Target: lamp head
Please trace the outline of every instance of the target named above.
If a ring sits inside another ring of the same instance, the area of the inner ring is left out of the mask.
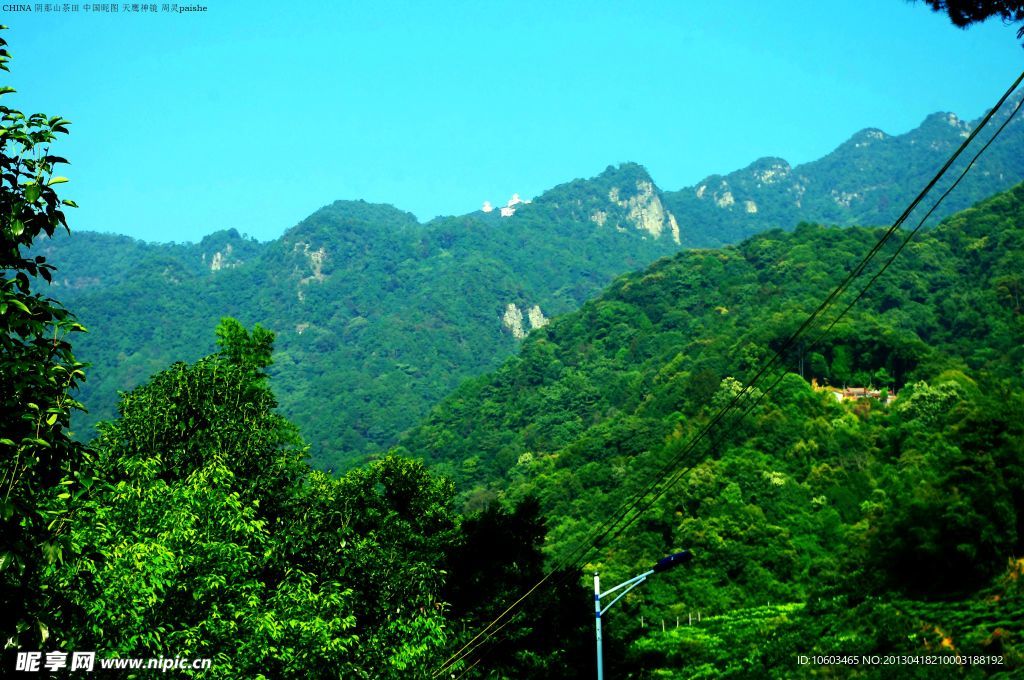
[[[653,566],[653,571],[659,572],[690,562],[693,558],[693,553],[689,550],[685,550],[662,558]]]

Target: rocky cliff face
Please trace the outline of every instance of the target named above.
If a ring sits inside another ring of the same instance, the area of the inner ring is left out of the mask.
[[[525,338],[529,331],[544,327],[549,322],[542,312],[539,305],[534,305],[528,309],[525,318],[523,313],[515,303],[508,303],[502,316],[502,324],[517,341]]]
[[[666,248],[674,248],[682,243],[679,224],[675,215],[668,208],[660,191],[646,171],[638,164],[626,163],[615,167],[610,165],[600,176],[587,180],[577,180],[554,188],[537,199],[538,205],[574,221],[588,221],[600,230],[610,229],[622,233],[634,233],[643,239],[661,240]]]
[[[663,232],[667,232],[676,244],[680,243],[679,227],[675,218],[665,207],[652,181],[640,179],[636,181],[630,196],[624,199],[622,189],[614,185],[609,191],[608,198],[613,204],[626,211],[624,221],[634,228],[647,233],[655,239],[660,238]],[[602,226],[607,220],[607,213],[602,213],[604,219],[598,226]],[[622,228],[617,223],[616,228]]]

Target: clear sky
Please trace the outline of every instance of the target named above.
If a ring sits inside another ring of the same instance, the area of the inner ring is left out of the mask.
[[[233,227],[263,240],[274,238],[317,208],[340,198],[391,203],[424,219],[476,210],[485,198],[497,204],[517,192],[528,198],[571,178],[596,175],[610,164],[633,160],[645,165],[663,190],[693,185],[708,174],[739,169],[762,155],[780,156],[795,164],[819,158],[865,126],[903,134],[933,111],[951,111],[972,120],[993,103],[1024,66],[1024,54],[1013,28],[995,21],[962,32],[925,7],[897,0],[821,1],[518,1],[481,0],[442,2],[373,0],[318,2],[208,0],[204,13],[84,13],[0,12],[14,59],[8,81],[19,93],[3,97],[8,106],[69,117],[72,134],[54,150],[72,161],[62,195],[82,205],[71,216],[73,229],[118,232],[153,241],[194,241],[217,229]]]

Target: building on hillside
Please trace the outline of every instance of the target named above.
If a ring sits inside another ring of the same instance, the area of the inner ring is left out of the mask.
[[[881,400],[885,391],[885,402],[887,405],[896,400],[897,396],[896,392],[885,389],[876,389],[873,387],[852,387],[844,386],[842,389],[826,385],[821,387],[818,383],[816,379],[812,379],[811,384],[813,389],[817,391],[826,391],[833,395],[836,400],[840,402],[870,398]]]
[[[502,217],[510,217],[516,212],[516,206],[522,203],[529,203],[529,201],[525,201],[521,199],[518,193],[514,193],[505,206],[500,209],[500,213]]]
[[[510,217],[516,213],[516,206],[522,204],[528,204],[532,201],[522,199],[518,193],[514,193],[504,206],[499,209],[501,217]],[[489,213],[493,211],[495,207],[489,201],[485,200],[481,209],[484,213]]]

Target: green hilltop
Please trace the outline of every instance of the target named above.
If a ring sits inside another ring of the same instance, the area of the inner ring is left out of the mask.
[[[465,379],[494,368],[517,350],[521,337],[550,318],[578,308],[622,273],[637,270],[684,247],[731,243],[768,228],[791,228],[801,220],[843,224],[888,222],[973,125],[948,114],[934,114],[918,129],[896,138],[865,130],[819,161],[791,168],[779,159],[763,159],[744,170],[676,192],[662,192],[641,166],[629,163],[607,169],[597,177],[556,186],[502,218],[497,210],[418,222],[414,216],[389,206],[342,200],[323,207],[274,241],[260,244],[232,229],[212,234],[197,244],[147,244],[119,236],[82,232],[37,244],[37,251],[60,266],[52,293],[74,310],[91,332],[78,345],[79,355],[93,366],[80,395],[91,413],[74,421],[83,437],[97,420],[114,416],[117,392],[134,387],[175,359],[193,360],[213,351],[209,331],[223,315],[266,326],[278,335],[272,372],[283,413],[300,426],[320,467],[344,470],[368,454],[391,445],[439,400]],[[943,215],[1005,188],[1024,173],[1024,127],[1014,121],[953,196]]]
[[[196,244],[153,245],[115,236],[85,233],[50,241],[38,250],[51,261],[63,263],[54,292],[74,307],[92,332],[80,342],[80,354],[94,366],[82,398],[93,413],[79,427],[112,414],[117,392],[133,386],[175,359],[194,359],[212,350],[208,332],[224,314],[274,329],[278,337],[273,374],[284,412],[303,429],[321,466],[343,467],[389,443],[462,379],[493,367],[515,351],[519,338],[548,317],[574,309],[616,275],[677,251],[679,244],[657,190],[643,168],[629,163],[606,171],[596,179],[556,187],[531,203],[519,205],[511,219],[481,212],[419,224],[411,214],[361,201],[340,201],[324,207],[271,243],[255,243],[233,231],[219,232]],[[601,224],[588,218],[599,213]]]
[[[918,235],[863,298],[818,344],[800,343],[784,357],[789,371],[749,412],[712,429],[711,445],[681,456],[687,473],[624,534],[584,563],[612,584],[644,570],[659,557],[687,547],[699,557],[684,571],[672,571],[629,596],[609,620],[620,639],[633,641],[625,666],[632,671],[698,677],[788,677],[812,674],[797,666],[797,654],[923,654],[938,651],[1002,656],[1019,671],[1024,665],[1020,555],[1024,546],[1024,184]],[[545,552],[557,564],[682,451],[686,442],[703,428],[872,246],[882,230],[801,225],[794,232],[770,231],[721,250],[690,250],[618,279],[603,294],[527,337],[519,353],[495,372],[466,382],[402,440],[402,449],[455,480],[466,512],[535,497],[548,520]],[[839,400],[831,387],[879,387],[877,398]],[[675,622],[699,611],[711,620],[675,630]],[[861,669],[862,677],[888,677],[884,668]]]
[[[1024,184],[918,234],[847,316],[789,348],[785,340],[884,232],[881,228],[802,225],[758,234],[733,247],[686,250],[614,280],[604,292],[515,339],[513,322],[503,334],[515,352],[494,371],[463,382],[404,434],[391,452],[337,476],[310,469],[300,429],[282,415],[272,388],[289,382],[289,360],[320,381],[303,394],[324,410],[299,411],[308,421],[368,397],[331,383],[332,336],[308,326],[294,336],[311,342],[309,353],[275,347],[274,332],[227,318],[216,324],[217,351],[191,363],[173,362],[118,398],[118,417],[103,423],[87,447],[68,440],[68,415],[74,404],[36,386],[64,367],[48,365],[52,343],[25,303],[51,304],[38,294],[5,294],[8,316],[36,335],[27,347],[43,359],[5,362],[21,433],[0,439],[10,469],[44,464],[4,505],[1,520],[18,541],[2,562],[9,606],[3,625],[17,649],[95,649],[125,657],[178,655],[215,659],[208,677],[407,677],[432,671],[552,568],[553,576],[483,651],[482,670],[491,677],[541,678],[591,676],[593,618],[585,574],[598,568],[608,585],[645,570],[662,555],[689,548],[695,559],[628,594],[606,618],[607,668],[618,677],[893,677],[893,668],[868,662],[877,655],[929,659],[946,676],[979,677],[1020,674],[1024,571],[1024,322]],[[126,243],[136,261],[107,298],[141,315],[133,329],[164,351],[197,352],[174,332],[183,315],[257,308],[267,317],[317,309],[352,338],[429,323],[428,305],[456,312],[494,287],[443,296],[446,285],[501,280],[470,244],[501,239],[508,249],[525,230],[578,242],[579,216],[608,207],[588,236],[595,244],[653,234],[649,210],[656,191],[636,165],[609,170],[610,187],[567,184],[517,211],[517,221],[488,214],[422,225],[394,208],[356,203],[332,204],[273,244],[256,244],[231,231],[211,236],[205,248]],[[712,427],[708,446],[687,446],[774,351],[782,351],[787,371],[760,386],[747,410]],[[635,522],[577,560],[598,526],[657,475],[681,476],[647,504]],[[416,373],[409,357],[355,342],[345,348],[371,370],[393,360],[407,376]],[[155,277],[180,293],[134,309],[129,294]],[[87,275],[56,270],[61,290],[103,295]],[[546,287],[572,299],[574,275],[541,269]],[[137,338],[91,333],[128,358]],[[364,274],[389,285],[371,292],[341,285]],[[898,677],[933,677],[936,668],[903,664]],[[848,661],[802,664],[801,656],[839,654]],[[475,653],[444,672],[462,673],[479,660]],[[529,323],[531,296],[512,302]],[[203,297],[201,285],[218,281],[215,296]],[[468,262],[488,273],[466,278]],[[673,228],[662,209],[662,240]]]

